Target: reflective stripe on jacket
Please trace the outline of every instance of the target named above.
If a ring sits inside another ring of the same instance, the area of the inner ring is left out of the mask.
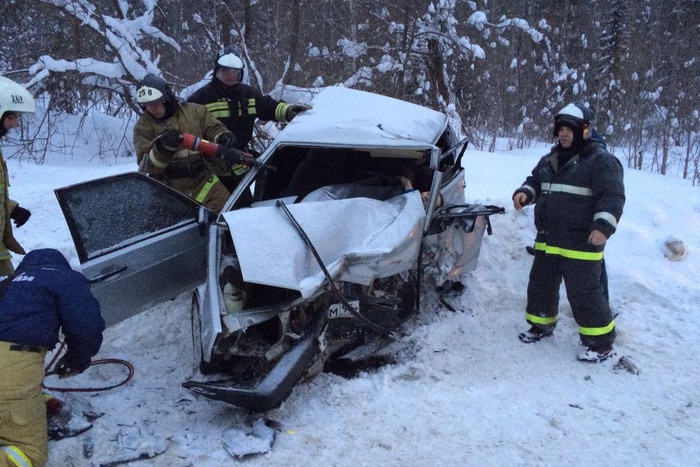
[[[226,87],[214,76],[211,82],[199,89],[188,98],[188,102],[193,102],[205,105],[212,115],[223,123],[237,137],[239,144],[239,149],[245,149],[252,138],[255,122],[258,118],[266,121],[285,122],[288,104],[274,99],[268,95],[264,95],[256,89],[244,83],[239,83],[230,87]]]
[[[550,253],[581,260],[598,260],[603,258],[603,246],[597,246],[587,243],[591,230],[598,230],[608,237],[615,232],[624,207],[625,199],[622,166],[618,159],[604,149],[599,142],[589,140],[585,142],[580,152],[572,157],[563,167],[558,167],[558,145],[554,147],[550,153],[541,159],[523,185],[516,192],[522,192],[526,194],[530,203],[535,202],[535,225],[537,229],[536,249]]]

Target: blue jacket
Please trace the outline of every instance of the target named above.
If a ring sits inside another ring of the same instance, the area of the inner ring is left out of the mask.
[[[91,357],[97,353],[101,345],[105,323],[101,315],[99,304],[90,291],[87,281],[83,275],[72,269],[63,255],[55,249],[38,249],[29,252],[17,267],[14,278],[7,286],[0,302],[0,341],[37,346],[52,349],[58,341],[60,328],[64,335],[67,348],[66,359],[70,367],[82,371],[89,366]]]

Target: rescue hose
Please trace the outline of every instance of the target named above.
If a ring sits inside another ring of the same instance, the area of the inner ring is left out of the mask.
[[[127,367],[127,376],[120,382],[112,385],[101,387],[89,387],[83,388],[79,387],[75,388],[59,387],[46,386],[42,381],[42,388],[50,391],[61,392],[96,392],[110,390],[126,384],[133,378],[135,371],[134,366],[126,360],[111,358],[104,359],[94,360],[90,362],[90,366],[102,365],[105,364],[118,364]],[[52,368],[65,347],[65,343],[61,341],[59,350],[55,354],[45,369],[45,376],[49,376],[58,374]]]
[[[293,216],[283,201],[279,200],[275,204],[281,208],[290,220],[301,237],[308,247],[315,258],[327,280],[333,293],[345,309],[354,316],[362,323],[373,330],[381,332],[390,332],[408,320],[412,315],[394,326],[388,327],[373,322],[365,317],[350,304],[340,292],[335,285],[334,280],[325,266],[322,259],[313,245],[311,241],[301,226]]]

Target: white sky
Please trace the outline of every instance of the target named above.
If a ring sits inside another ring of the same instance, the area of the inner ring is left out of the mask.
[[[568,302],[562,297],[559,326],[553,338],[536,344],[521,344],[516,335],[528,327],[524,318],[526,282],[532,259],[523,248],[533,241],[532,207],[516,213],[509,199],[546,149],[542,146],[525,151],[489,153],[466,151],[467,200],[506,206],[506,214],[492,217],[494,235],[484,239],[478,270],[463,276],[467,291],[456,301],[464,312],[452,312],[440,307],[433,294],[426,294],[421,315],[404,329],[390,349],[399,362],[350,380],[326,373],[298,385],[284,405],[266,414],[278,427],[272,451],[246,461],[245,466],[342,466],[625,465],[658,466],[696,465],[700,456],[700,385],[695,358],[700,340],[700,189],[682,180],[626,169],[625,178],[628,200],[619,228],[606,249],[612,307],[618,327],[617,354],[629,356],[642,372],[638,376],[612,368],[616,360],[594,365],[577,362],[578,335]],[[191,373],[189,297],[181,296],[109,329],[99,358],[123,358],[135,365],[136,377],[125,387],[103,393],[75,395],[105,413],[85,435],[50,443],[50,466],[95,466],[137,453],[166,450],[152,460],[133,463],[140,466],[220,466],[236,464],[222,444],[234,428],[250,427],[255,418],[232,406],[196,397],[179,386]],[[75,146],[70,157],[48,154],[44,165],[8,160],[11,197],[33,212],[30,221],[14,233],[26,249],[57,247],[77,267],[77,257],[52,189],[137,168],[131,159],[106,164],[82,146]],[[70,381],[50,380],[48,384],[102,385],[119,378],[118,370],[101,365]],[[691,252],[682,262],[669,262],[663,255],[663,242],[671,236],[685,241]],[[83,458],[83,443],[91,438],[96,448],[91,460]],[[2,142],[6,156],[15,151]],[[109,130],[94,129],[96,136]]]

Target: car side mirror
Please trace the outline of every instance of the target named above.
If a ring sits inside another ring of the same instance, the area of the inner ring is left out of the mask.
[[[213,212],[204,206],[200,206],[198,212],[197,222],[199,229],[200,236],[204,236],[207,234],[208,228],[214,221],[216,216]]]

